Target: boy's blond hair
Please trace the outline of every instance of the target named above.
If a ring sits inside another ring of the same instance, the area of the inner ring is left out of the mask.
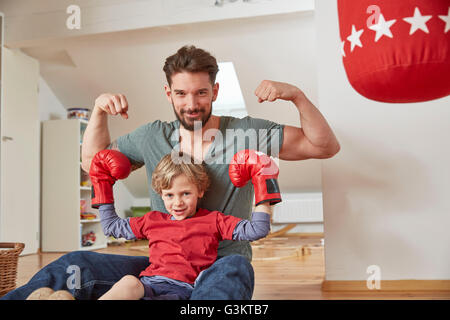
[[[192,158],[188,161],[173,161],[172,154],[167,154],[159,162],[152,174],[152,187],[158,194],[162,194],[162,190],[171,188],[173,179],[182,174],[186,175],[186,176],[190,182],[196,185],[199,192],[206,192],[210,184],[210,179],[204,164],[196,164]]]

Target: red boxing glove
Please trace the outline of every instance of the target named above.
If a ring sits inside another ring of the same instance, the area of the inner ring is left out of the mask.
[[[255,193],[255,206],[265,202],[270,202],[270,206],[282,201],[280,192],[277,180],[279,172],[278,166],[276,164],[270,157],[263,153],[252,150],[243,150],[235,154],[229,166],[229,175],[232,182],[236,187],[243,187],[250,180],[252,181]]]
[[[131,164],[128,158],[119,151],[106,149],[99,152],[95,155],[91,163],[89,174],[91,179],[92,185],[91,205],[93,208],[97,208],[101,205],[114,203],[113,190],[113,186],[116,180],[121,179],[125,179],[131,173]]]

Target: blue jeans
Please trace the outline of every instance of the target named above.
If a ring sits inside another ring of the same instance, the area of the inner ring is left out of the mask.
[[[149,264],[149,257],[106,254],[87,251],[76,251],[67,254],[44,267],[32,277],[28,283],[10,292],[1,298],[1,300],[24,300],[36,289],[43,287],[49,287],[55,290],[68,290],[77,300],[90,300],[97,299],[105,293],[118,281],[125,275],[133,275],[137,277]],[[254,287],[254,272],[252,266],[246,258],[240,255],[231,255],[219,258],[212,266],[203,272],[198,280],[191,296],[191,300],[250,300],[252,296]],[[76,271],[79,270],[80,282],[73,281]]]

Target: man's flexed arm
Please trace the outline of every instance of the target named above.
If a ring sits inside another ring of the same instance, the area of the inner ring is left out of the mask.
[[[128,103],[124,95],[120,94],[114,94],[106,93],[101,95],[95,100],[95,104],[88,124],[83,137],[82,152],[82,167],[84,171],[89,172],[90,164],[92,159],[96,153],[107,148],[111,144],[109,131],[108,128],[108,115],[116,115],[120,114],[124,119],[128,119]],[[110,147],[114,149],[114,145]]]
[[[285,126],[283,134],[283,143],[280,150],[279,158],[283,160],[300,160],[314,158],[322,159],[334,156],[339,151],[340,146],[332,130],[323,116],[300,89],[287,83],[265,80],[264,79],[255,91],[255,95],[257,96],[260,103],[266,101],[272,102],[279,99],[293,102],[299,112],[301,127]]]

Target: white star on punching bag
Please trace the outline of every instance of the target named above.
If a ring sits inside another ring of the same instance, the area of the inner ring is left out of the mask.
[[[403,18],[403,20],[411,24],[410,32],[409,35],[411,35],[416,31],[420,29],[426,33],[429,33],[426,23],[428,20],[432,18],[432,16],[422,16],[417,6],[416,8],[415,6],[414,15],[415,16],[411,17]]]
[[[445,29],[444,33],[446,33],[449,29],[450,31],[450,7],[449,7],[447,16],[443,15],[439,15],[439,18],[443,21],[445,22]]]
[[[385,21],[384,15],[380,13],[378,21],[378,23],[373,25],[368,28],[376,32],[375,38],[375,42],[376,42],[384,35],[385,35],[391,38],[393,37],[390,28],[396,21],[395,19],[387,21]]]
[[[356,31],[356,29],[354,25],[352,25],[352,31],[351,35],[347,37],[347,40],[349,40],[351,44],[351,53],[356,45],[360,47],[362,47],[362,42],[361,44],[360,38],[364,30],[362,29],[358,31]]]

